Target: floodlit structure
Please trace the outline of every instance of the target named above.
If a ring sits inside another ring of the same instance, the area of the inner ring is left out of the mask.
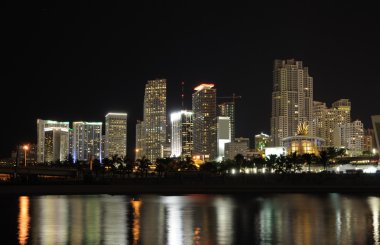
[[[272,146],[281,146],[283,138],[296,135],[297,130],[297,126],[299,123],[306,122],[310,125],[312,125],[313,101],[313,78],[309,75],[308,68],[303,66],[302,61],[297,61],[293,59],[287,60],[275,60],[274,64],[273,75],[272,109],[271,124],[271,135],[273,138]]]
[[[200,159],[201,161],[210,160],[214,160],[217,156],[217,125],[216,118],[217,114],[216,107],[216,89],[214,88],[214,84],[201,84],[194,89],[195,91],[192,96],[192,110],[194,114],[194,130],[193,134],[194,148],[194,153],[195,159]]]
[[[77,160],[81,161],[85,161],[93,159],[98,159],[102,162],[102,128],[103,122],[73,122],[73,154],[72,156],[75,163]]]
[[[126,156],[127,152],[127,113],[121,113],[109,112],[105,117],[105,157],[111,157],[115,155],[122,157]]]
[[[217,136],[218,154],[217,161],[221,161],[224,159],[225,155],[225,144],[231,142],[231,129],[230,118],[228,117],[224,117],[221,116],[217,117]]]
[[[375,137],[376,143],[376,147],[379,153],[380,151],[380,115],[375,115],[371,116],[372,123]]]
[[[66,160],[69,154],[69,122],[61,122],[49,120],[37,119],[37,162],[52,162],[57,160],[62,161]]]
[[[218,116],[227,117],[231,118],[230,119],[230,123],[231,139],[232,142],[235,138],[235,103],[233,102],[225,102],[218,105]]]
[[[193,149],[193,111],[182,110],[177,112],[171,113],[170,117],[171,125],[171,156],[174,157],[184,156],[185,157],[191,157]]]
[[[245,157],[247,157],[249,152],[249,138],[245,138],[239,137],[241,138],[234,138],[236,139],[232,142],[228,143],[225,144],[225,154],[224,159],[228,159],[232,160],[234,159],[236,155],[240,154],[244,156]]]
[[[270,138],[270,136],[266,134],[262,133],[255,135],[255,149],[262,151],[264,150],[264,148],[268,146]]]
[[[144,117],[143,136],[144,134],[143,142],[144,140],[143,146],[142,155],[154,162],[158,158],[163,158],[164,147],[167,142],[167,133],[166,129],[167,125],[166,104],[166,99],[167,88],[166,79],[149,80],[145,87],[144,106]]]

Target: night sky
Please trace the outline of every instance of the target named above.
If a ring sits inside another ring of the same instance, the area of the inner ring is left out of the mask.
[[[341,98],[349,98],[352,102],[352,119],[361,119],[367,128],[371,126],[370,115],[380,114],[379,100],[380,30],[380,15],[375,5],[366,5],[362,2],[317,4],[287,2],[245,5],[218,4],[212,5],[199,4],[192,1],[177,1],[176,5],[158,1],[151,4],[143,0],[140,6],[130,5],[127,0],[120,4],[107,5],[80,4],[72,6],[52,3],[36,5],[24,5],[13,0],[13,5],[3,6],[0,17],[2,25],[1,32],[2,45],[1,94],[0,99],[2,112],[0,146],[0,157],[7,157],[18,142],[31,142],[36,140],[36,118],[69,121],[104,121],[105,114],[110,111],[126,111],[128,115],[128,142],[129,152],[134,148],[136,119],[142,119],[144,87],[147,80],[165,77],[168,81],[168,113],[181,107],[181,80],[186,84],[186,105],[190,110],[192,89],[201,82],[214,82],[219,96],[228,96],[234,92],[242,96],[237,105],[237,136],[251,136],[262,131],[269,133],[270,125],[273,60],[292,58],[303,60],[314,80],[314,99],[330,103]]]

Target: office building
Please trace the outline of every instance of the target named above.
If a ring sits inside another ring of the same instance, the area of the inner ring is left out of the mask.
[[[235,103],[231,101],[232,102],[225,102],[218,105],[218,116],[227,117],[231,118],[230,119],[231,131],[231,140],[232,142],[235,138]]]
[[[127,113],[117,113],[111,112],[106,115],[105,118],[105,157],[109,158],[115,155],[122,157],[126,156],[127,152]]]
[[[164,147],[167,142],[167,131],[166,98],[167,88],[166,79],[149,80],[145,87],[144,106],[144,141],[143,156],[154,162],[158,158],[163,158]]]
[[[225,144],[231,142],[231,130],[230,117],[226,117],[218,116],[217,119],[217,152],[218,156],[217,157],[217,161],[221,161],[224,160],[225,154]]]
[[[241,138],[235,138],[235,140],[234,142],[226,143],[225,146],[225,155],[224,159],[227,160],[234,160],[235,156],[239,154],[243,155],[243,156],[247,157],[249,150],[249,138],[245,138],[239,137]]]
[[[144,130],[143,121],[138,120],[136,124],[136,139],[135,146],[136,144],[135,151],[135,160],[140,159],[142,159],[143,155],[142,156],[144,145],[143,147],[144,141]]]
[[[193,150],[193,111],[182,110],[177,112],[171,113],[170,117],[171,125],[171,157],[191,157]]]
[[[362,122],[358,120],[357,120],[350,123],[342,124],[337,126],[334,132],[334,145],[337,147],[343,147],[347,149],[350,156],[354,156],[361,155],[364,149],[364,127]]]

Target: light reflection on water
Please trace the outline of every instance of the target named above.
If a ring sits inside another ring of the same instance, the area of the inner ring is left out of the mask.
[[[101,195],[75,196],[19,196],[18,219],[18,243],[23,244],[380,244],[380,198],[371,196],[354,196],[334,194],[322,195],[294,194],[280,194],[255,197],[248,197],[208,195],[164,196],[146,195],[138,197]]]

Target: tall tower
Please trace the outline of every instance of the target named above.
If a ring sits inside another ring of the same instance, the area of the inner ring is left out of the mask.
[[[93,159],[98,159],[101,161],[103,156],[102,155],[102,122],[73,122],[73,157],[74,161],[79,160],[81,161]]]
[[[233,101],[231,102],[225,102],[223,103],[218,105],[218,116],[224,117],[228,117],[230,118],[231,136],[231,142],[233,142],[235,138],[235,102]]]
[[[127,113],[108,113],[105,117],[105,132],[106,130],[105,138],[106,136],[105,143],[105,157],[111,157],[115,155],[122,157],[126,156],[127,152]]]
[[[216,118],[217,114],[216,109],[216,89],[214,88],[214,84],[201,84],[195,88],[195,91],[192,96],[192,105],[194,116],[194,130],[193,134],[194,148],[194,155],[198,155],[203,159],[210,160],[214,160],[217,156],[217,125]]]
[[[61,122],[49,120],[37,119],[37,162],[50,162],[58,160],[63,162],[68,157],[69,153],[69,122]]]
[[[271,134],[274,146],[281,146],[283,138],[296,135],[298,125],[303,122],[307,123],[311,129],[309,132],[313,133],[312,115],[313,117],[313,79],[308,72],[308,68],[303,66],[302,61],[297,61],[293,59],[287,60],[275,60],[274,64],[273,77],[272,107],[271,128]]]
[[[193,150],[193,112],[184,110],[175,112],[170,115],[171,125],[172,130],[171,131],[171,156],[179,157],[180,156],[191,157]]]
[[[167,133],[166,126],[167,128],[166,101],[166,93],[167,89],[166,79],[149,80],[145,87],[144,106],[144,142],[143,155],[147,158],[152,161],[156,161],[157,158],[162,158],[165,145],[167,141]]]

